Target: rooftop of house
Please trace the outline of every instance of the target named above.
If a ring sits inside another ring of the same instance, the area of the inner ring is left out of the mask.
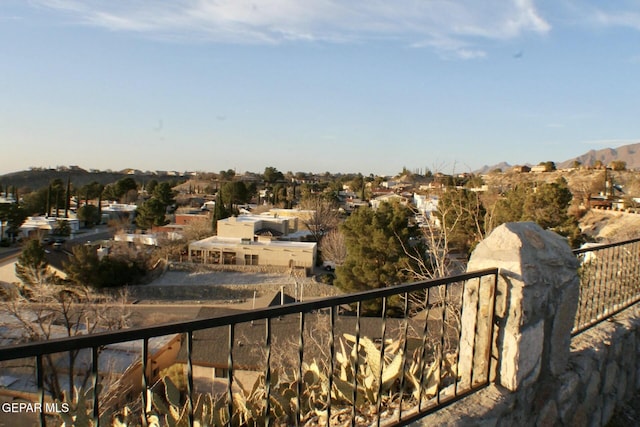
[[[239,238],[212,236],[195,242],[190,244],[191,249],[206,249],[221,248],[240,245],[249,245],[264,248],[273,247],[283,249],[300,249],[313,250],[318,244],[314,242],[283,241],[279,240],[260,240],[256,241]]]

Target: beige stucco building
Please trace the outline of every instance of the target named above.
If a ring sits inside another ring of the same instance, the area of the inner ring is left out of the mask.
[[[301,242],[298,227],[298,218],[292,217],[281,218],[276,215],[240,215],[242,216],[228,218],[218,221],[217,225],[218,235],[194,242],[189,245],[189,261],[207,264],[270,266],[296,268],[314,268],[317,252],[317,244],[313,242]]]

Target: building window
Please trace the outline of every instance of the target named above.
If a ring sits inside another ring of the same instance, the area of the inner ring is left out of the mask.
[[[245,254],[244,257],[245,265],[258,265],[258,255],[251,255]]]
[[[223,252],[223,260],[222,264],[227,265],[235,265],[236,263],[236,253],[234,252]]]

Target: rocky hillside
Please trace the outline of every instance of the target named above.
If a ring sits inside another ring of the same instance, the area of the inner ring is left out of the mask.
[[[629,169],[633,169],[640,168],[640,143],[626,145],[613,149],[614,148],[609,148],[598,150],[591,150],[584,154],[557,164],[558,168],[568,168],[576,161],[580,162],[583,165],[593,165],[596,161],[600,161],[604,164],[607,165],[614,161],[624,161]]]
[[[583,232],[597,241],[605,243],[626,240],[640,237],[640,214],[634,214],[611,211],[595,210],[590,210],[580,221],[580,226]]]
[[[518,183],[529,182],[553,182],[562,177],[566,179],[575,197],[581,194],[588,194],[596,195],[604,189],[605,175],[605,170],[561,170],[545,173],[520,173],[512,172],[493,174],[488,174],[483,177],[484,181],[490,188],[494,188],[506,190],[515,187]],[[632,171],[607,171],[606,178],[622,188],[625,194],[634,197],[640,197],[640,173]]]

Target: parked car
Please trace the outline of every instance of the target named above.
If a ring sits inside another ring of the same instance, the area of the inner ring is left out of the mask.
[[[336,267],[336,263],[333,261],[323,261],[323,266],[324,270],[329,271],[334,271]]]

